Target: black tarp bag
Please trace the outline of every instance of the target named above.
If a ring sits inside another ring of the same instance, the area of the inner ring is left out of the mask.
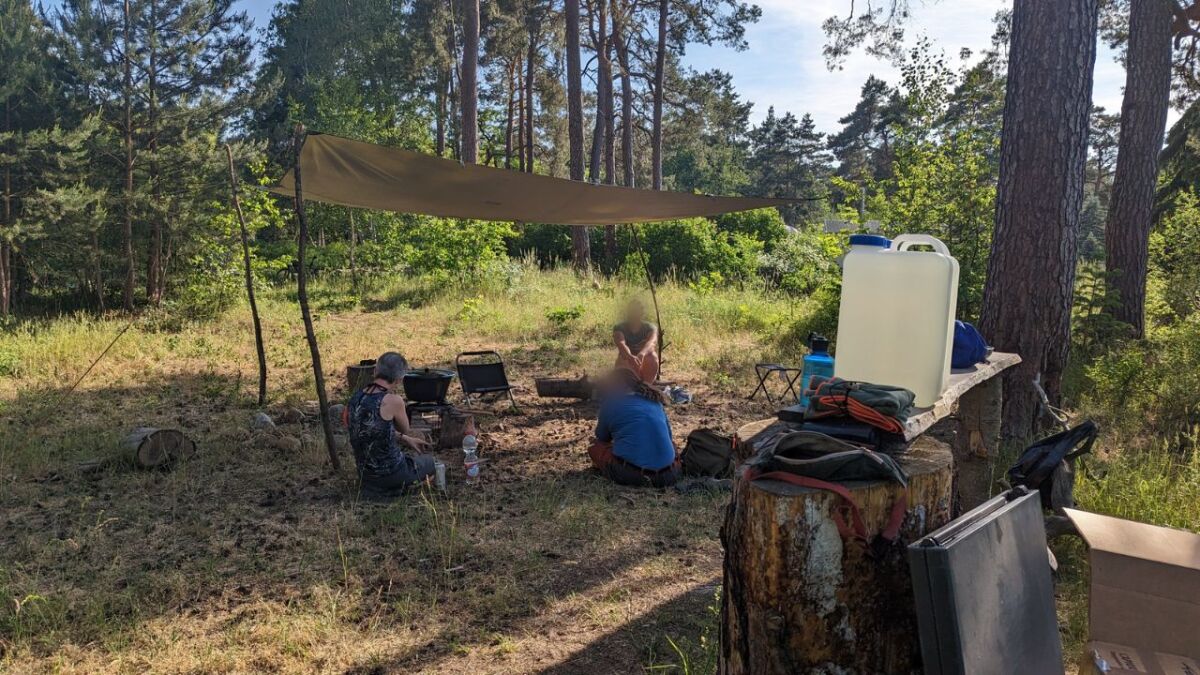
[[[720,434],[710,429],[700,428],[689,433],[681,456],[682,472],[689,476],[703,476],[719,478],[728,478],[732,475],[734,467],[733,442],[731,438]]]
[[[747,480],[778,480],[802,487],[832,492],[840,498],[841,508],[832,512],[832,518],[844,540],[858,540],[869,545],[873,554],[880,556],[897,542],[907,510],[907,476],[902,467],[890,456],[853,445],[827,435],[810,431],[796,431],[784,434],[764,445],[748,463],[744,476]],[[876,537],[867,532],[860,507],[844,483],[885,480],[900,484],[906,489],[894,502],[889,519],[882,531]]]
[[[1089,453],[1098,433],[1098,429],[1095,423],[1089,420],[1075,427],[1040,440],[1026,448],[1017,461],[1007,472],[1008,483],[1014,487],[1020,485],[1040,492],[1042,505],[1046,509],[1052,509],[1051,498],[1054,472],[1061,462],[1072,460],[1081,455]]]

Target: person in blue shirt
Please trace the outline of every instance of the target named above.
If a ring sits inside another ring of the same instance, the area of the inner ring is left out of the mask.
[[[631,369],[618,368],[606,380],[601,388],[601,403],[594,441],[588,452],[593,464],[602,475],[620,485],[666,487],[676,483],[680,476],[680,468],[664,406],[665,400],[662,394]]]

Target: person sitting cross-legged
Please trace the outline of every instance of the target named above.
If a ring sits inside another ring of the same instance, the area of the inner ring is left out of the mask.
[[[406,454],[400,447],[401,442],[416,452],[425,449],[430,445],[424,440],[411,435],[405,401],[395,390],[408,369],[407,361],[399,353],[387,352],[377,359],[374,372],[375,380],[352,395],[347,408],[347,420],[350,438],[361,483],[363,498],[382,499],[396,497],[434,474],[434,458],[430,456]]]
[[[629,368],[618,368],[600,385],[601,403],[594,441],[588,451],[594,466],[605,477],[619,484],[633,486],[669,487],[679,480],[681,471],[664,405],[664,396]]]
[[[645,320],[645,306],[635,298],[627,304],[624,320],[613,328],[613,339],[618,351],[616,367],[629,369],[638,374],[644,382],[654,382],[658,376],[660,364],[658,350],[659,329],[655,324]]]

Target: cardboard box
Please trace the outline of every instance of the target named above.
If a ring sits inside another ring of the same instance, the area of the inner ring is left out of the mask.
[[[1067,508],[1066,512],[1090,548],[1089,645],[1085,653],[1082,671],[1121,674],[1147,673],[1153,675],[1200,675],[1200,535],[1174,529],[1154,526]],[[1111,669],[1104,671],[1097,659]]]
[[[1200,662],[1192,658],[1176,655],[1148,652],[1127,646],[1101,642],[1092,642],[1087,645],[1080,667],[1080,675],[1200,675]]]

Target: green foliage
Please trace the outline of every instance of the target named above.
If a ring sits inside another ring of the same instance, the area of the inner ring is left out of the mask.
[[[1131,430],[1151,428],[1167,434],[1180,433],[1200,424],[1200,400],[1195,393],[1200,392],[1200,315],[1193,315],[1173,325],[1155,328],[1141,341],[1127,340],[1110,345],[1108,350],[1085,369],[1086,381],[1083,397],[1085,403],[1116,426]]]
[[[794,296],[806,296],[825,284],[840,285],[840,272],[835,261],[843,252],[842,241],[837,235],[827,234],[815,228],[809,227],[786,236],[771,250],[761,257],[759,275],[772,286]]]
[[[760,241],[739,233],[728,234],[719,231],[715,223],[706,219],[691,219],[652,223],[641,226],[641,239],[644,249],[649,252],[649,265],[652,273],[660,278],[672,273],[683,279],[692,280],[706,273],[717,272],[726,280],[741,281],[751,278],[756,273],[758,257],[764,247]]]
[[[545,315],[547,319],[559,333],[566,332],[584,315],[584,307],[580,303],[569,307],[557,307],[547,310]]]
[[[1160,323],[1186,318],[1200,309],[1200,248],[1200,201],[1193,192],[1180,192],[1173,202],[1172,207],[1150,238],[1151,286],[1158,285],[1163,291],[1161,296],[1166,312],[1153,312],[1153,306],[1148,311],[1149,316]]]
[[[715,221],[719,231],[731,234],[741,234],[761,242],[765,252],[770,253],[777,244],[787,236],[789,231],[777,209],[769,208],[726,214],[716,217]]]

